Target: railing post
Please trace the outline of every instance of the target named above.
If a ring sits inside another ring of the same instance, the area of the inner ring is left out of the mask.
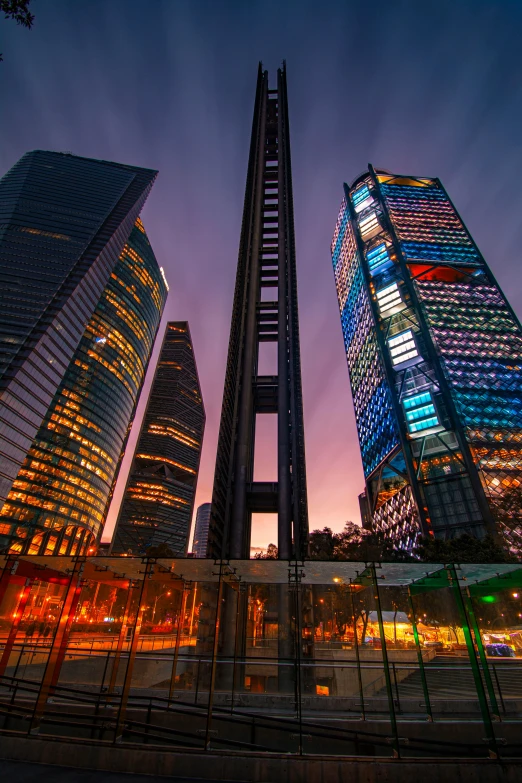
[[[39,732],[41,722],[51,689],[57,681],[63,659],[63,650],[67,643],[68,634],[71,626],[70,617],[76,607],[81,589],[80,582],[85,562],[85,557],[76,557],[74,563],[60,613],[57,628],[52,643],[29,729],[29,733],[35,734]]]
[[[458,580],[456,569],[454,564],[447,564],[445,566],[449,581],[461,618],[462,626],[469,658],[478,698],[488,744],[489,756],[494,759],[498,758],[498,749],[495,736],[481,674],[471,633],[469,620]]]
[[[408,588],[408,596],[411,614],[411,620],[420,673],[426,709],[430,722],[433,722],[433,716],[428,686],[422,653],[419,638],[413,599],[410,588]]]
[[[389,662],[387,652],[383,619],[379,592],[375,564],[376,563],[372,562],[370,568],[372,583],[375,598],[382,652],[385,679],[389,708],[392,736],[391,741],[394,758],[400,758],[400,748],[392,686],[389,668]]]

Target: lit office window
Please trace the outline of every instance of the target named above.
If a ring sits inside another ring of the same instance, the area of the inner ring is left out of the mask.
[[[388,340],[388,344],[392,360],[393,365],[397,366],[403,363],[419,356],[413,332],[409,329],[396,335]]]
[[[407,425],[410,435],[414,436],[424,435],[428,431],[442,430],[443,428],[440,423],[432,397],[429,391],[424,392],[404,399],[402,403],[405,412]]]
[[[359,222],[359,228],[362,238],[372,233],[375,229],[379,227],[379,224],[376,213],[373,210],[370,214],[363,218]]]
[[[364,184],[355,191],[352,195],[352,200],[356,214],[362,211],[368,206],[373,203],[373,199],[369,190],[368,186]]]
[[[393,283],[378,291],[376,294],[380,315],[384,317],[391,315],[393,311],[396,312],[404,306],[404,303],[397,283]]]

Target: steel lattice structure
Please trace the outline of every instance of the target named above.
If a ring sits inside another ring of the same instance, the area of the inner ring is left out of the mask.
[[[296,272],[288,110],[285,66],[278,70],[277,89],[269,89],[268,74],[259,65],[236,283],[214,484],[208,554],[214,557],[249,557],[252,513],[278,513],[278,544],[280,557],[304,557],[307,548],[308,529]],[[274,483],[253,482],[255,423],[257,413],[277,414],[278,420],[278,481]],[[277,342],[277,375],[259,375],[258,370],[259,346],[263,342]],[[278,294],[267,298],[263,294],[264,289],[272,289]]]
[[[520,324],[439,180],[395,175],[370,168],[346,189],[332,244],[332,255],[366,483],[367,507],[373,529],[382,530],[402,547],[412,548],[419,533],[451,538],[465,532],[481,537],[487,532],[506,534],[509,546],[518,546],[512,532],[496,529],[493,504],[503,492],[522,483],[522,333]]]

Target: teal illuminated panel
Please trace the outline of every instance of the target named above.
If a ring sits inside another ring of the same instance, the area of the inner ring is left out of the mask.
[[[403,399],[402,403],[404,408],[408,431],[412,436],[425,433],[427,430],[432,431],[436,428],[440,428],[440,424],[430,391],[428,391]]]
[[[393,261],[390,259],[385,243],[380,243],[380,244],[368,251],[366,256],[370,273],[372,276],[379,272],[381,272],[393,265]]]

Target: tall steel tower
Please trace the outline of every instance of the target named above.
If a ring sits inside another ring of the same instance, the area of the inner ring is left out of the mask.
[[[279,558],[304,558],[308,541],[308,525],[299,339],[294,227],[286,76],[285,65],[278,70],[277,89],[269,89],[267,73],[260,63],[258,76],[229,347],[213,493],[208,555],[217,558],[249,558],[252,513],[277,513]],[[278,482],[253,482],[256,414],[276,414],[278,421]],[[277,342],[277,375],[259,375],[259,345],[264,342]]]

